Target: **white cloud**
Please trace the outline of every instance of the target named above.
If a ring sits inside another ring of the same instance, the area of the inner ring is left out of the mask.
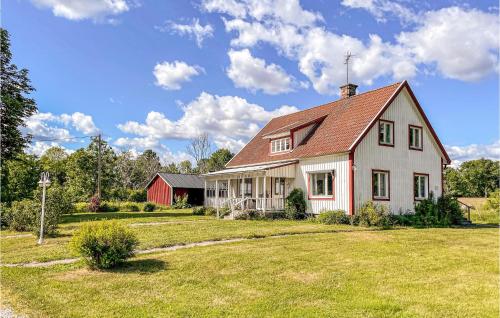
[[[413,60],[417,63],[422,63],[429,65],[435,63],[438,71],[445,77],[467,81],[473,81],[478,80],[492,73],[498,66],[498,51],[500,46],[498,36],[499,24],[498,15],[484,12],[475,9],[469,10],[457,7],[451,7],[429,12],[423,16],[422,25],[416,30],[412,32],[403,32],[398,37],[398,42],[405,46],[410,53]]]
[[[445,146],[446,149],[449,155],[452,160],[452,166],[457,167],[463,162],[470,160],[483,158],[495,160],[500,160],[500,140],[488,145],[474,144],[463,146]]]
[[[239,51],[231,50],[228,53],[230,60],[230,65],[227,71],[227,75],[234,83],[236,87],[246,88],[252,91],[262,90],[264,92],[268,94],[278,94],[292,91],[294,86],[298,86],[294,78],[286,73],[281,67],[275,64],[268,64],[262,59],[253,57],[248,49],[244,49]]]
[[[26,150],[27,153],[30,154],[38,156],[42,156],[47,150],[53,147],[59,147],[63,149],[66,153],[70,154],[74,152],[73,150],[69,149],[66,148],[59,143],[54,141],[50,142],[34,141],[36,142],[31,143]]]
[[[76,112],[72,114],[64,114],[60,115],[60,120],[66,124],[70,124],[78,131],[83,133],[87,135],[94,135],[98,133],[99,129],[95,125],[91,116],[90,115],[86,115],[80,112]]]
[[[181,87],[181,83],[191,81],[191,78],[198,75],[205,70],[199,66],[195,65],[194,66],[186,64],[185,62],[177,60],[171,63],[167,62],[159,63],[155,65],[153,73],[156,79],[155,84],[167,90],[179,90]]]
[[[161,31],[165,31],[168,29],[175,33],[182,35],[186,35],[195,38],[197,44],[200,49],[205,38],[213,37],[214,28],[209,24],[203,26],[199,23],[199,19],[194,18],[191,24],[182,24],[171,22],[168,23],[167,27],[157,27]]]
[[[99,20],[111,15],[117,15],[128,11],[134,4],[129,1],[123,0],[31,0],[35,5],[44,8],[50,8],[55,16],[62,17],[71,20],[79,20],[90,19]]]
[[[418,21],[418,15],[408,8],[394,1],[386,0],[344,0],[340,3],[344,6],[357,9],[364,9],[370,12],[375,18],[379,22],[383,23],[387,21],[387,15],[393,15],[399,18],[403,23],[407,23],[411,22],[413,23]]]
[[[258,132],[262,125],[274,117],[297,111],[296,107],[284,105],[272,111],[267,111],[261,106],[253,104],[242,98],[235,96],[218,96],[203,92],[197,98],[183,107],[183,116],[177,121],[170,120],[162,113],[152,111],[148,114],[144,123],[130,121],[117,126],[123,132],[147,138],[152,143],[164,139],[179,139],[186,140],[207,132],[217,147],[230,147],[230,151],[237,151],[252,137]],[[126,143],[123,139],[120,143]]]
[[[246,9],[245,5],[234,0],[204,0],[202,3],[202,7],[209,12],[216,12],[225,13],[235,17],[242,17],[246,16]]]
[[[165,145],[159,142],[161,141],[151,136],[145,137],[135,137],[131,138],[125,137],[118,138],[114,143],[115,147],[123,151],[130,151],[135,157],[146,150],[150,149],[154,151],[159,155],[161,163],[164,165],[173,162],[177,163],[186,160],[192,161],[193,159],[190,155],[183,151],[173,152]]]
[[[378,34],[370,34],[367,41],[344,34],[339,34],[326,29],[322,24],[322,18],[313,12],[303,9],[297,1],[293,1],[293,10],[282,12],[279,5],[266,1],[257,3],[252,0],[239,2],[245,13],[232,14],[231,11],[217,6],[218,1],[205,1],[205,8],[210,12],[220,12],[230,17],[222,17],[227,33],[237,33],[230,43],[233,47],[250,48],[262,43],[270,44],[283,56],[298,63],[299,70],[311,81],[316,91],[325,94],[338,93],[338,86],[345,83],[345,74],[344,55],[348,50],[355,54],[350,73],[351,81],[370,85],[376,79],[382,77],[390,77],[395,80],[408,79],[421,72],[426,74],[437,73],[445,77],[468,81],[483,78],[498,69],[498,59],[499,43],[497,35],[499,22],[496,14],[473,9],[454,7],[433,11],[414,13],[399,3],[387,0],[344,0],[343,5],[370,10],[381,22],[389,14],[395,15],[405,23],[412,23],[409,31],[398,33],[391,41],[383,40]],[[309,17],[305,20],[292,21],[298,11]],[[210,10],[206,8],[210,3]]]

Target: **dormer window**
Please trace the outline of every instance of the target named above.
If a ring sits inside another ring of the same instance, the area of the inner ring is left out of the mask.
[[[291,148],[291,138],[289,137],[285,137],[287,138],[283,138],[272,140],[271,143],[271,153],[279,153],[289,151]]]
[[[379,120],[379,145],[388,146],[394,147],[394,122],[386,120]]]

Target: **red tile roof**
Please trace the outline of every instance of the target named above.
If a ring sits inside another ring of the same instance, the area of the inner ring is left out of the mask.
[[[449,163],[449,158],[413,94],[406,81],[404,81],[363,93],[305,110],[272,119],[225,167],[230,167],[317,156],[351,151],[357,144],[389,105],[403,87],[407,87],[409,92],[441,149],[445,158]],[[286,130],[298,123],[310,122],[314,118],[323,118],[311,135],[289,153],[270,155],[269,148],[269,140],[262,137]]]

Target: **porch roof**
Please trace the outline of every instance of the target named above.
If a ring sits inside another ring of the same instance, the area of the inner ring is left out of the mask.
[[[233,174],[239,174],[251,172],[264,171],[282,167],[287,166],[294,164],[298,162],[298,160],[294,160],[290,161],[280,162],[259,165],[249,166],[234,168],[230,168],[218,171],[205,174],[203,176],[207,177],[214,176]]]

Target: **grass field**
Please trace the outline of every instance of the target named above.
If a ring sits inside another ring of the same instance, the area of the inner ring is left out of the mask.
[[[124,213],[88,214],[68,216],[61,227],[61,236],[49,239],[46,245],[39,248],[31,237],[1,238],[2,263],[24,262],[65,258],[71,255],[65,245],[79,225],[94,218],[111,217],[131,226],[141,241],[140,248],[145,248],[215,239],[246,237],[259,239],[143,255],[134,258],[118,269],[107,271],[89,271],[80,263],[42,268],[1,268],[2,303],[30,317],[215,317],[226,316],[249,317],[263,316],[288,317],[498,317],[499,281],[499,230],[489,224],[465,228],[441,229],[399,229],[376,231],[357,227],[320,225],[309,221],[226,221],[189,215],[189,211],[167,213],[135,213],[129,217]],[[270,236],[285,233],[298,235],[275,237]],[[149,225],[131,225],[148,222],[155,222]]]
[[[459,200],[464,203],[475,208],[471,210],[471,218],[472,222],[482,224],[480,223],[499,224],[500,222],[500,211],[496,211],[491,209],[486,208],[486,198],[460,198]]]

